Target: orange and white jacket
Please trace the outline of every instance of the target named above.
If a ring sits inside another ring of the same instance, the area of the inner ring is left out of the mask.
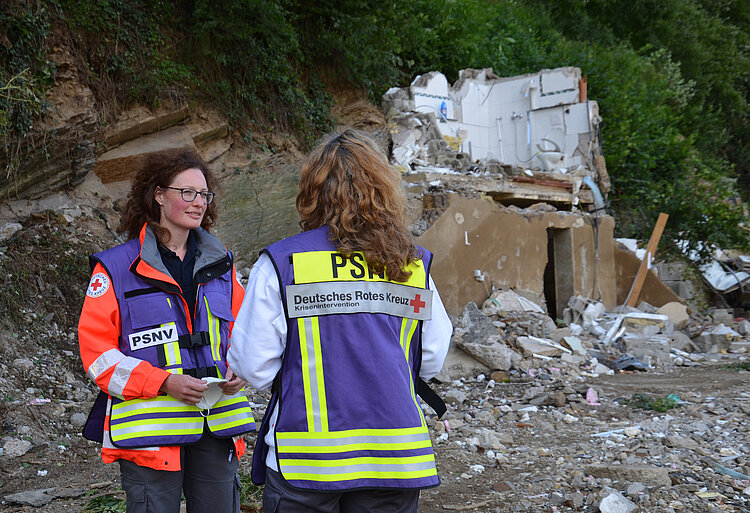
[[[87,372],[101,390],[109,396],[108,405],[113,396],[120,400],[147,399],[156,397],[163,383],[171,373],[166,369],[142,359],[127,355],[127,341],[122,340],[122,326],[121,305],[112,280],[117,273],[109,271],[95,254],[92,258],[92,277],[88,287],[79,322],[79,342],[82,361]],[[158,252],[153,251],[155,238],[150,228],[145,224],[137,241],[136,258],[129,263],[128,271],[119,268],[118,272],[131,272],[144,281],[144,287],[160,288],[159,293],[169,293],[174,305],[182,309],[185,326],[179,326],[181,332],[193,333],[195,319],[191,319],[187,305],[175,280],[169,274],[158,269],[163,269]],[[122,458],[140,465],[158,470],[180,471],[180,445],[131,448],[118,448],[113,445],[109,436],[109,410],[103,418],[103,436],[102,459],[107,464]],[[232,318],[228,323],[229,334],[245,293],[236,276],[236,271],[231,261],[231,254],[221,245],[224,257],[230,259],[226,265],[231,267],[231,310]],[[204,230],[200,230],[199,245],[202,254],[217,254],[217,246],[220,242]],[[245,444],[241,436],[236,436],[233,441],[238,458],[245,453]],[[221,348],[221,358],[225,362],[228,343],[224,341]],[[117,250],[126,245],[134,245],[136,241],[129,242],[107,251]],[[212,246],[202,248],[201,243]],[[89,424],[94,415],[93,409]]]

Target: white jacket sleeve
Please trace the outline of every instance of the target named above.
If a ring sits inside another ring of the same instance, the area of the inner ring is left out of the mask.
[[[287,335],[287,328],[282,303],[278,280],[273,264],[267,254],[262,254],[253,267],[249,275],[245,296],[234,325],[227,358],[228,363],[233,372],[259,390],[269,389],[280,368]]]
[[[430,320],[423,322],[422,333],[422,362],[420,370],[420,377],[426,381],[438,374],[442,367],[448,351],[453,328],[450,320],[431,276],[428,285],[433,292],[432,309],[432,316]]]

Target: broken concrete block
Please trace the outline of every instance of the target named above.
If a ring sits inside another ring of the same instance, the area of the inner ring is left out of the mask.
[[[634,356],[643,363],[653,366],[670,363],[670,348],[669,344],[670,338],[666,336],[661,336],[655,335],[646,337],[637,335],[626,334],[620,341],[622,352]]]
[[[0,226],[0,241],[6,240],[14,235],[18,231],[22,229],[22,224],[14,222],[10,222]]]
[[[584,467],[584,473],[598,478],[608,478],[614,481],[629,482],[640,482],[650,486],[663,486],[670,487],[672,483],[669,475],[668,468],[664,467],[656,467],[645,465],[622,465],[600,464],[592,464]]]
[[[606,313],[606,309],[603,303],[599,302],[592,302],[587,305],[582,314],[583,320],[583,324],[584,328],[592,325],[596,323],[596,321]]]
[[[575,354],[580,355],[586,355],[586,350],[583,346],[581,339],[575,336],[566,336],[562,338],[561,344],[567,347]]]
[[[735,331],[720,323],[719,325],[710,330],[705,331],[692,339],[692,340],[698,348],[700,352],[711,353],[716,353],[729,350],[733,341],[741,339],[741,336]]]
[[[734,315],[732,310],[728,309],[720,309],[716,308],[709,312],[709,315],[713,318],[714,322],[721,323],[731,323],[734,319]]]
[[[483,303],[482,310],[486,315],[493,315],[502,312],[533,312],[542,314],[546,313],[544,309],[532,301],[518,294],[512,290],[501,290],[495,292]]]
[[[493,370],[509,370],[515,363],[520,361],[522,357],[506,345],[502,335],[489,318],[480,312],[475,303],[470,302],[466,307],[456,329],[454,336],[455,343],[467,353]]]
[[[578,366],[584,363],[586,360],[584,357],[576,354],[563,353],[560,357],[560,361],[571,364],[575,366]]]
[[[699,348],[696,345],[684,332],[680,331],[676,331],[670,335],[670,347],[685,352],[700,352]]]
[[[626,314],[622,319],[621,326],[625,328],[628,333],[637,333],[647,335],[654,335],[660,333],[669,334],[673,331],[674,327],[668,316],[659,314],[639,313]]]
[[[746,319],[741,320],[737,325],[737,330],[741,335],[746,336],[750,335],[750,322]]]
[[[689,321],[689,316],[686,305],[676,302],[669,302],[659,308],[656,313],[658,314],[665,315],[671,320],[674,325],[674,328],[678,330],[684,329],[687,325]]]
[[[552,340],[529,336],[522,336],[515,339],[518,346],[531,356],[538,355],[552,357],[560,356],[561,354],[571,352],[570,350],[561,345],[556,343]]]

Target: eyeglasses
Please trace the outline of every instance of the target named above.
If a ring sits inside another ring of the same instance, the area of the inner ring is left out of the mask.
[[[215,193],[207,191],[200,191],[200,192],[190,188],[179,188],[168,186],[167,185],[166,189],[171,189],[180,191],[181,197],[185,202],[193,202],[199,194],[203,200],[205,204],[211,204],[215,196]]]

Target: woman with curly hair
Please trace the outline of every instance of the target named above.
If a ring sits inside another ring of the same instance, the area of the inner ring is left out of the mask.
[[[225,363],[233,320],[245,295],[234,270],[232,254],[208,230],[216,220],[215,181],[205,162],[194,151],[182,149],[150,154],[135,177],[120,223],[120,232],[127,235],[129,241],[91,256],[92,274],[79,322],[79,346],[84,367],[101,390],[84,429],[84,436],[102,443],[102,458],[105,463],[118,462],[129,513],[161,512],[178,513],[184,492],[188,511],[200,513],[239,513],[238,459],[246,449],[241,435],[255,428],[248,400],[241,391],[245,383]]]
[[[432,254],[414,244],[407,229],[401,178],[372,140],[357,131],[348,130],[324,140],[303,162],[296,205],[304,232],[266,247],[253,268],[234,330],[228,361],[237,374],[260,390],[272,387],[272,395],[253,456],[253,481],[264,484],[264,510],[282,512],[365,512],[372,511],[417,512],[419,490],[439,485],[428,429],[417,395],[426,388],[423,382],[439,372],[448,349],[452,327],[429,273]]]

